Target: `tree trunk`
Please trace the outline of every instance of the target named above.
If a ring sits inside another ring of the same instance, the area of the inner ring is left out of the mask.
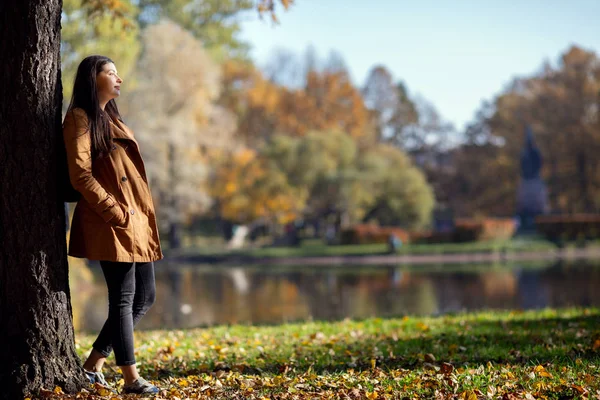
[[[65,211],[57,189],[57,146],[61,128],[60,37],[61,0],[2,0],[0,5],[0,52],[3,58],[0,68],[3,88],[0,93],[0,272],[0,399],[19,399],[42,388],[51,389],[58,385],[68,392],[76,391],[86,382],[74,346],[74,336],[68,279],[65,233]]]
[[[582,147],[575,157],[577,166],[576,171],[576,178],[579,182],[579,192],[582,203],[579,212],[586,213],[594,213],[594,203],[593,199],[591,195],[592,191],[590,189],[590,180],[587,173],[588,169],[588,162],[585,151]]]

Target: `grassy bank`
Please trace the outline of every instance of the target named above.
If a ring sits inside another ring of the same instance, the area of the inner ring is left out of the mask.
[[[533,399],[597,398],[600,388],[600,309],[571,309],[528,312],[490,312],[433,317],[345,321],[329,323],[315,322],[260,327],[238,326],[185,330],[136,332],[137,359],[142,373],[164,389],[160,398],[182,399],[187,398],[306,399],[319,398],[340,399],[445,398],[468,399],[494,398],[513,399]],[[79,334],[76,347],[82,358],[94,340],[94,335]],[[104,370],[109,380],[119,390],[122,384],[110,357]],[[97,395],[108,394],[100,390]]]
[[[264,247],[230,251],[218,246],[207,247],[203,246],[191,246],[170,252],[166,249],[166,254],[183,256],[242,257],[265,258],[292,257],[327,256],[364,256],[389,254],[388,246],[384,244],[338,245],[327,245],[319,240],[304,240],[300,246],[294,247]],[[465,243],[427,244],[408,244],[400,247],[395,254],[402,255],[451,254],[495,253],[544,252],[558,250],[554,244],[544,239],[536,237],[522,237],[509,240]],[[600,241],[588,242],[587,247],[600,247]],[[567,249],[575,247],[575,243],[567,245]]]

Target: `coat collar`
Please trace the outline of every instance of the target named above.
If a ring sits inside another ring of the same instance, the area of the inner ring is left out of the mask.
[[[116,139],[120,139],[129,140],[136,144],[135,145],[139,147],[137,142],[134,137],[133,133],[125,124],[118,120],[113,120],[111,117],[111,124],[113,137]]]

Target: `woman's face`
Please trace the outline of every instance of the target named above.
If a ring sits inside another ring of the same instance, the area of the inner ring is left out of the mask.
[[[96,84],[99,101],[101,104],[105,104],[109,101],[116,98],[120,95],[120,86],[123,81],[118,75],[115,65],[112,63],[107,63],[102,66],[102,71],[99,72],[96,77]]]

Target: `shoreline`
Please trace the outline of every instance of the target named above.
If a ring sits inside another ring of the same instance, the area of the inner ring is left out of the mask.
[[[394,255],[390,254],[372,255],[320,256],[309,256],[259,257],[243,255],[219,255],[215,256],[207,255],[187,255],[172,256],[166,255],[165,259],[184,263],[230,265],[302,265],[306,264],[334,266],[349,265],[379,265],[402,264],[450,264],[515,261],[541,261],[585,259],[600,259],[600,247],[578,249],[573,248],[545,251],[501,252],[503,251],[472,253],[435,254],[418,254]]]

